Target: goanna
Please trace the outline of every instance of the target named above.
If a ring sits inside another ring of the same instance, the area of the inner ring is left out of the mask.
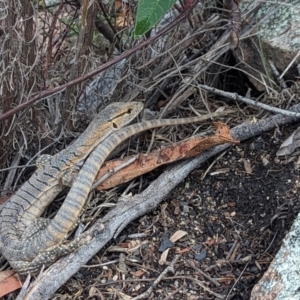
[[[60,238],[60,226],[53,228],[46,232],[47,236],[40,235],[44,228],[49,224],[49,220],[39,218],[46,208],[64,188],[63,179],[76,170],[75,167],[89,155],[98,144],[112,132],[131,122],[143,109],[143,104],[139,102],[131,102],[129,103],[113,103],[109,105],[96,116],[81,136],[71,145],[62,151],[52,157],[35,171],[28,181],[23,184],[16,192],[5,204],[0,215],[0,251],[16,271],[22,274],[22,269],[19,268],[19,264],[23,265],[24,263],[34,261],[35,258],[45,251],[50,251],[53,247],[57,249],[57,244],[61,243],[63,239]],[[51,261],[54,261],[61,256],[71,252],[74,250],[63,245],[55,254]],[[69,231],[74,228],[68,228]]]
[[[74,251],[82,245],[87,243],[92,237],[87,233],[63,245],[63,243],[67,235],[75,226],[80,213],[85,203],[98,170],[108,155],[121,143],[128,138],[136,134],[149,129],[164,126],[184,124],[194,122],[204,121],[212,117],[221,116],[229,112],[223,112],[221,113],[214,113],[209,116],[203,116],[183,119],[163,120],[156,120],[146,121],[129,126],[112,133],[102,140],[90,155],[83,165],[76,178],[62,206],[54,218],[41,223],[41,225],[31,227],[36,227],[36,233],[30,236],[30,243],[26,243],[26,248],[19,249],[22,243],[24,244],[24,239],[18,240],[10,234],[5,239],[10,242],[3,248],[2,252],[14,269],[21,274],[29,272],[33,274],[38,272],[43,265],[47,266],[54,262],[59,257]],[[28,235],[23,232],[23,237]]]

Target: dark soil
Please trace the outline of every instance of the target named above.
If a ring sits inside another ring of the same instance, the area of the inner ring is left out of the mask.
[[[282,137],[278,129],[234,147],[218,158],[216,158],[192,173],[170,196],[157,210],[130,224],[113,246],[119,246],[113,251],[103,251],[89,263],[93,265],[100,264],[91,268],[82,268],[78,275],[55,294],[58,299],[89,299],[128,299],[125,295],[133,297],[146,291],[168,266],[159,264],[164,244],[171,247],[166,261],[171,262],[176,254],[182,254],[174,266],[174,273],[168,272],[146,299],[220,299],[221,294],[223,299],[249,299],[252,288],[262,276],[279,249],[284,238],[300,209],[298,184],[297,153],[287,158],[277,158],[276,153],[281,143],[297,126],[287,128],[281,128]],[[169,244],[169,237],[179,230],[184,230],[187,234],[173,244]],[[213,165],[202,180],[204,173],[213,162]]]

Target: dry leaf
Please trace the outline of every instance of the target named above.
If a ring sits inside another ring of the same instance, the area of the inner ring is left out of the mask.
[[[133,24],[133,20],[128,2],[117,0],[116,2],[115,0],[116,14],[117,18],[116,19],[116,23],[117,27],[122,28],[124,28]]]
[[[89,293],[89,297],[91,298],[95,296],[98,296],[99,294],[99,292],[97,288],[93,286],[91,288],[90,286]]]
[[[219,122],[214,122],[215,128],[216,126],[216,131],[215,135],[208,137],[205,138],[191,149],[187,155],[186,157],[189,158],[198,155],[206,150],[218,145],[223,144],[228,142],[230,143],[237,144],[240,142],[233,139],[230,133],[230,129],[226,124]]]
[[[165,265],[167,261],[168,251],[169,253],[170,248],[167,249],[163,252],[159,261],[160,266],[161,265]]]
[[[182,249],[176,249],[176,254],[182,254],[190,251],[190,248],[186,248]]]
[[[209,236],[205,242],[206,245],[211,246],[215,244],[216,242],[215,238],[211,238]]]
[[[187,232],[186,231],[178,230],[170,237],[170,241],[174,243],[178,240],[182,238],[183,236],[187,235]]]
[[[245,159],[243,159],[244,168],[247,174],[252,174],[252,169],[251,165],[249,161]]]
[[[11,270],[8,270],[0,272],[0,297],[2,297],[22,287],[22,283],[21,282],[15,274],[15,271]]]
[[[130,300],[134,298],[130,296],[120,292],[118,292],[118,297],[119,295],[120,299],[125,300]]]
[[[145,273],[145,271],[143,270],[138,270],[132,273],[135,277],[142,277]]]
[[[174,243],[181,238],[186,235],[187,235],[187,232],[181,230],[178,230],[170,237],[170,241]],[[165,265],[167,261],[168,251],[169,253],[170,247],[163,252],[159,261],[160,266],[161,265]]]
[[[261,155],[261,159],[264,167],[265,166],[266,166],[270,163],[268,159],[269,157],[269,155]]]
[[[276,155],[279,156],[289,155],[294,152],[295,149],[300,146],[300,127],[298,127],[281,145],[279,150],[277,151]]]
[[[227,125],[215,121],[216,131],[215,135],[207,137],[202,137],[196,136],[191,138],[171,145],[162,149],[146,154],[139,154],[135,160],[130,164],[125,165],[133,157],[126,158],[122,160],[119,159],[106,162],[99,171],[97,176],[96,181],[108,174],[112,175],[97,187],[98,190],[103,190],[111,188],[128,181],[134,178],[151,171],[159,166],[195,156],[206,150],[218,145],[228,142],[235,144],[240,142],[233,140]],[[124,163],[125,167],[116,172],[112,171],[121,167]]]
[[[125,242],[120,244],[116,246],[112,246],[107,249],[108,252],[128,253],[132,253],[136,251],[142,246],[150,242],[147,240],[140,242],[142,241],[136,240],[138,241]]]

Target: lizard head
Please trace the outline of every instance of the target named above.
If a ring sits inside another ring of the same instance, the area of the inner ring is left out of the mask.
[[[129,102],[125,103],[117,102],[118,103],[113,103],[107,106],[105,109],[109,115],[108,119],[108,123],[110,123],[111,121],[112,126],[116,129],[120,128],[129,123],[136,118],[138,114],[142,111],[144,107],[143,103],[139,102]]]

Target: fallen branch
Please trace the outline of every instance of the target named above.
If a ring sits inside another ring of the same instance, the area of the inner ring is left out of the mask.
[[[170,167],[156,180],[149,185],[149,187],[140,194],[133,196],[129,195],[120,197],[117,206],[106,215],[95,223],[90,230],[94,236],[90,244],[84,246],[74,253],[61,259],[51,266],[43,273],[30,286],[24,299],[47,299],[85,264],[112,239],[117,237],[124,228],[133,220],[156,208],[170,193],[172,189],[186,178],[190,172],[211,157],[226,149],[231,145],[225,144],[216,147],[203,153],[197,157],[193,159],[179,163],[174,166]],[[293,117],[280,115],[278,114],[256,122],[246,122],[232,129],[231,133],[234,139],[243,141],[272,129],[279,125],[290,123],[298,119]],[[300,104],[294,106],[291,110],[295,112],[300,112]],[[102,225],[103,230],[100,229]]]

